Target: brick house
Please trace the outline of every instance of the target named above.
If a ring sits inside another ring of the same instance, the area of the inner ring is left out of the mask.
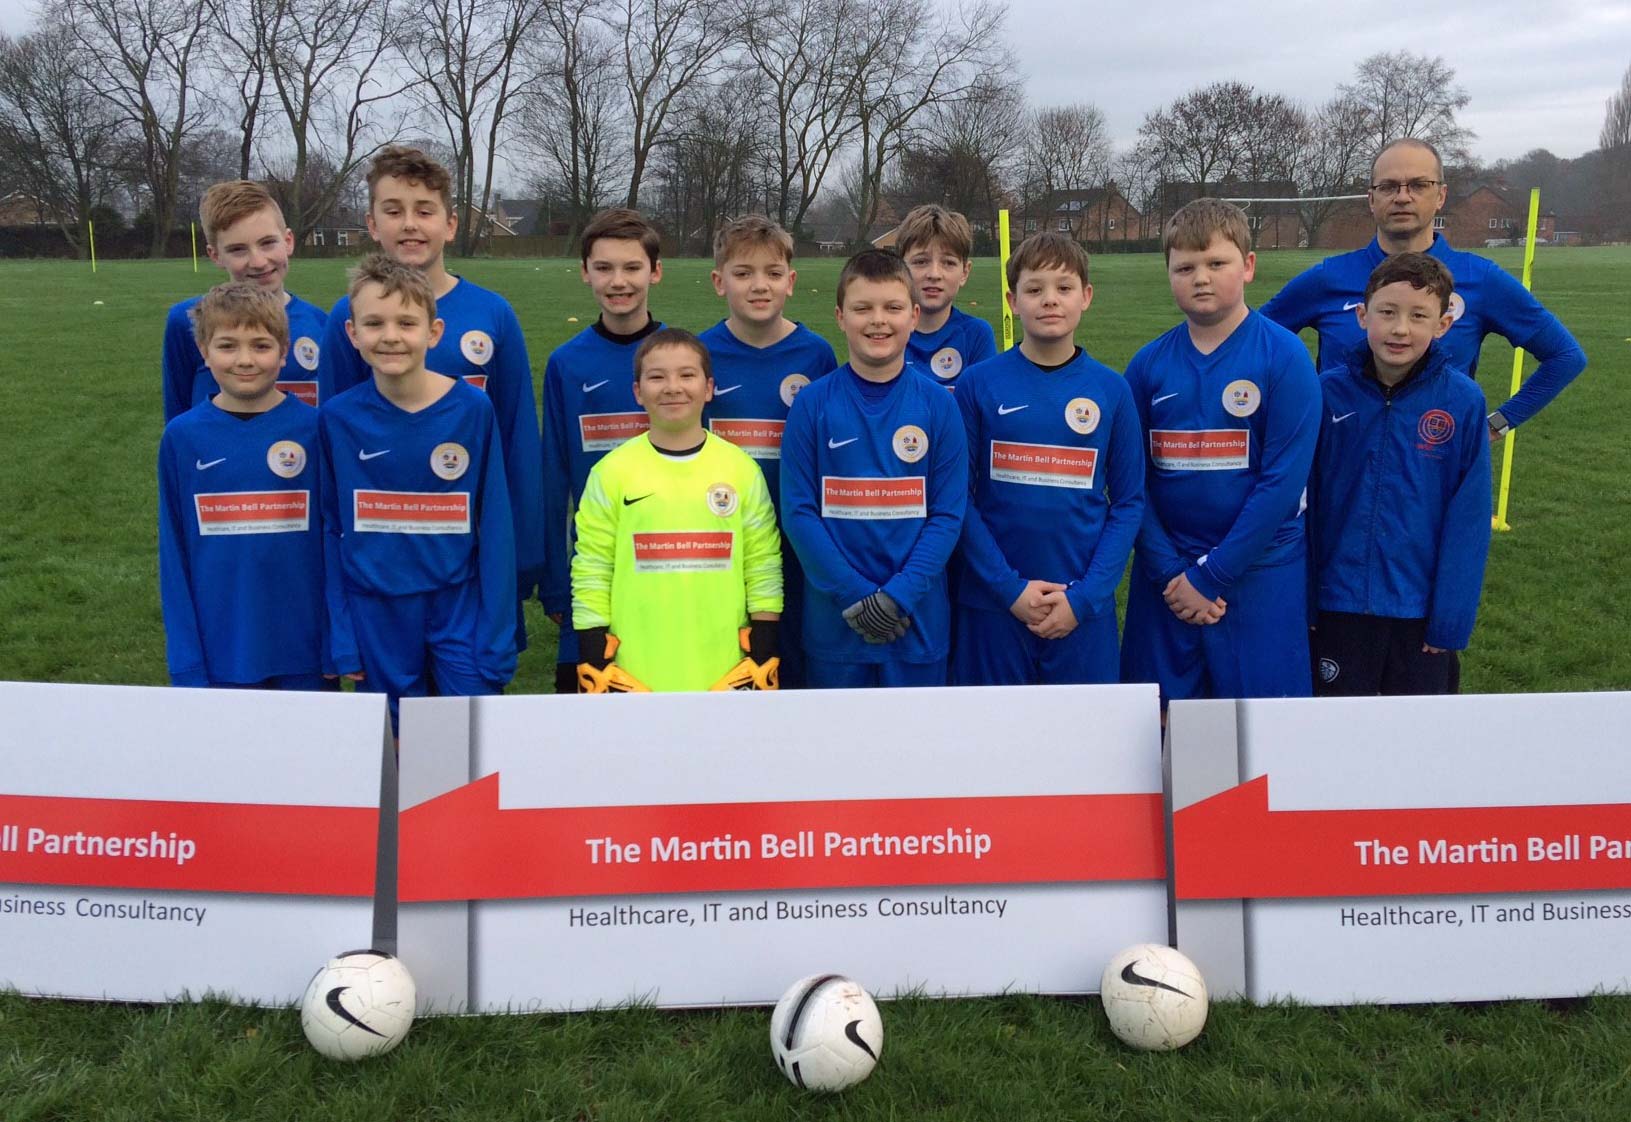
[[[1461,248],[1480,247],[1489,239],[1523,238],[1526,214],[1513,204],[1499,184],[1476,182],[1470,184],[1453,186],[1445,206],[1435,219],[1434,229],[1444,235],[1451,245]]]
[[[1125,197],[1112,181],[1100,188],[1056,191],[1022,209],[1012,233],[1016,241],[1032,234],[1046,230],[1069,233],[1078,241],[1095,242],[1127,241],[1138,238],[1141,214]]]

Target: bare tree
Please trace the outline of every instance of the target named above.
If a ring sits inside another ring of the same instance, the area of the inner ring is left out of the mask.
[[[600,0],[550,0],[544,5],[540,27],[549,34],[534,37],[525,48],[525,64],[543,77],[524,91],[517,113],[516,143],[519,150],[542,166],[533,178],[541,193],[553,195],[567,215],[570,239],[575,239],[606,200],[626,167],[625,126],[619,51],[593,13]]]
[[[413,9],[413,31],[402,35],[399,43],[427,101],[440,119],[455,154],[454,168],[456,205],[461,213],[456,252],[467,256],[485,232],[478,217],[487,215],[498,143],[514,101],[537,75],[519,72],[518,47],[537,25],[543,5],[537,0],[424,0]],[[478,141],[485,145],[485,163],[478,200],[476,167]]]
[[[1618,91],[1607,100],[1605,118],[1600,138],[1600,147],[1605,150],[1631,145],[1631,67],[1628,67]]]
[[[670,119],[685,92],[698,82],[711,78],[725,65],[727,49],[738,38],[738,15],[726,0],[622,0],[618,12],[607,21],[613,36],[622,43],[623,77],[631,138],[631,160],[626,206],[638,207],[643,176],[654,149],[670,138]]]
[[[775,195],[771,203],[779,222],[790,230],[798,230],[819,193],[833,161],[859,123],[850,111],[862,78],[850,56],[850,46],[873,11],[856,0],[775,0],[763,8],[750,5],[744,17],[742,39],[746,55],[758,72],[774,122]]]
[[[967,95],[926,109],[916,142],[908,147],[897,162],[893,193],[905,203],[937,202],[968,215],[976,227],[995,230],[999,211],[1006,203],[1010,187],[1018,180],[1024,152],[1012,142],[1024,129],[1026,115],[1023,90],[1017,81],[996,71],[981,75]]]
[[[1328,102],[1309,118],[1301,134],[1292,166],[1292,178],[1299,195],[1311,197],[1297,204],[1310,247],[1316,245],[1320,229],[1343,203],[1337,200],[1319,197],[1358,193],[1368,178],[1369,161],[1374,153],[1369,144],[1369,116],[1364,107],[1349,96],[1339,95]]]
[[[198,96],[202,53],[206,46],[209,11],[203,0],[59,0],[46,19],[71,27],[84,49],[80,56],[87,61],[86,78],[130,124],[137,139],[134,159],[154,219],[149,254],[161,257],[176,216],[176,199],[182,150],[186,139],[208,121],[208,108]]]
[[[730,215],[763,207],[767,190],[774,189],[770,163],[763,158],[772,140],[764,99],[733,81],[731,92],[744,94],[740,104],[725,96],[722,87],[696,85],[676,109],[672,139],[654,153],[649,180],[655,187],[653,212],[661,216],[669,231],[678,236],[685,251],[708,254],[714,233]]]
[[[125,143],[124,119],[84,81],[84,61],[76,57],[79,48],[71,30],[50,22],[36,32],[14,41],[0,34],[0,159],[15,184],[41,202],[44,216],[53,214],[68,241],[82,257],[87,247],[86,225],[94,208],[104,203],[112,190],[110,169]]]
[[[1209,194],[1225,179],[1237,176],[1244,160],[1247,131],[1256,96],[1251,86],[1238,82],[1218,82],[1190,92],[1169,105],[1147,115],[1139,130],[1141,140],[1148,145],[1154,158],[1173,174],[1192,184],[1199,195]]]
[[[1103,112],[1094,105],[1079,103],[1072,105],[1042,108],[1031,114],[1024,132],[1024,158],[1027,201],[1045,207],[1058,193],[1083,191],[1106,185],[1110,177],[1112,152],[1108,125]],[[1089,233],[1080,226],[1088,217],[1085,208],[1075,223],[1074,236],[1085,239]],[[1101,209],[1107,220],[1108,202]]]
[[[857,242],[862,242],[881,209],[885,171],[892,160],[913,142],[920,115],[929,107],[963,98],[976,88],[983,72],[1013,69],[1000,39],[1007,8],[996,0],[964,0],[948,10],[935,11],[926,0],[882,0],[870,10],[861,35],[850,42],[850,62],[862,79],[854,110],[859,148],[856,187]]]
[[[1339,85],[1338,92],[1364,107],[1370,119],[1369,141],[1372,154],[1394,138],[1413,137],[1433,144],[1447,163],[1464,161],[1468,155],[1468,146],[1475,134],[1456,120],[1456,114],[1471,102],[1466,90],[1455,83],[1455,70],[1439,56],[1418,55],[1408,51],[1376,53],[1358,64],[1353,82]]]
[[[1155,146],[1143,141],[1116,157],[1112,166],[1118,183],[1126,198],[1139,212],[1139,238],[1148,238],[1158,235],[1164,218],[1160,185],[1172,177],[1163,162],[1163,155]]]
[[[251,177],[258,127],[266,98],[272,47],[276,37],[273,25],[284,0],[209,0],[214,35],[218,37],[220,49],[211,65],[222,81],[236,92],[236,122],[239,132],[237,178],[247,179]]]

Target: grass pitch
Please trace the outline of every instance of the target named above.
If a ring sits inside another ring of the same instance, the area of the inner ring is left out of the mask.
[[[30,1001],[0,994],[0,1119],[690,1119],[1289,1118],[1366,1119],[1625,1119],[1631,1115],[1631,998],[1598,998],[1564,1009],[1529,1003],[1466,1008],[1216,1008],[1202,1040],[1176,1056],[1137,1056],[1114,1043],[1096,1003],[1019,997],[980,1001],[906,1000],[885,1005],[885,1060],[868,1083],[835,1100],[812,1100],[785,1083],[768,1059],[766,1010],[671,1014],[646,1009],[557,1017],[444,1019],[420,1024],[392,1057],[348,1069],[325,1064],[305,1047],[295,1013],[206,1004],[152,1008]],[[162,423],[158,352],[165,308],[221,278],[206,262],[196,276],[187,262],[108,262],[93,276],[85,264],[10,261],[0,266],[0,318],[7,339],[0,397],[8,465],[0,547],[0,679],[143,684],[166,681],[156,570],[154,462]],[[1591,366],[1555,403],[1518,432],[1510,533],[1495,536],[1478,627],[1463,666],[1467,692],[1631,689],[1626,559],[1631,553],[1631,493],[1621,469],[1631,408],[1631,248],[1541,250],[1535,269],[1535,291],[1581,339]],[[1119,369],[1140,345],[1177,320],[1157,256],[1105,256],[1094,261],[1095,300],[1078,338],[1097,357]],[[511,299],[526,331],[537,378],[551,348],[594,319],[595,307],[570,260],[467,260],[454,269]],[[723,315],[701,260],[671,260],[652,307],[664,321],[699,330]],[[831,313],[837,259],[804,260],[790,313],[842,347]],[[546,692],[552,680],[553,630],[534,602],[528,611],[533,640],[511,692]],[[341,293],[345,261],[295,261],[290,287],[324,306]],[[1248,298],[1258,305],[1320,253],[1265,253]],[[1492,403],[1505,400],[1512,350],[1494,337],[1483,352],[1479,379]],[[995,261],[979,261],[960,305],[998,322]],[[1491,254],[1516,273],[1519,250]]]

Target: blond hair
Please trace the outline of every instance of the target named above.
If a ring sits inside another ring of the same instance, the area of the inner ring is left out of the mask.
[[[911,209],[897,228],[895,250],[904,258],[915,247],[939,243],[964,262],[971,260],[973,249],[973,231],[965,215],[938,205],[926,204]]]
[[[364,286],[371,284],[379,285],[386,296],[399,296],[411,303],[417,303],[426,309],[430,320],[435,320],[437,315],[435,295],[428,279],[423,272],[398,262],[382,252],[375,252],[366,256],[347,273],[349,298],[354,301]]]
[[[264,330],[284,349],[288,348],[290,331],[287,314],[281,294],[251,282],[234,281],[217,285],[208,290],[189,311],[196,341],[202,349],[219,329],[235,327],[248,327]]]
[[[779,256],[790,266],[794,256],[794,239],[788,231],[765,215],[750,214],[732,220],[722,227],[714,239],[714,261],[716,269],[722,269],[732,258],[762,249]]]
[[[215,245],[217,234],[222,230],[263,209],[269,209],[275,214],[279,227],[285,227],[285,222],[280,206],[263,185],[246,179],[216,182],[206,190],[200,202],[200,221],[208,245]]]

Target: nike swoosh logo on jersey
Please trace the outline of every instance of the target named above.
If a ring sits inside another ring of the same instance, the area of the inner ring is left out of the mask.
[[[387,454],[392,450],[387,449],[376,452],[367,452],[359,449],[358,458],[361,461],[368,461]]]
[[[631,498],[625,496],[622,501],[624,506],[628,506],[633,505],[650,497],[653,493],[647,493],[647,494]]]
[[[582,392],[587,394],[600,387],[608,384],[609,379],[590,384],[586,383],[582,385]]]
[[[207,463],[201,460],[195,460],[195,468],[200,471],[206,470],[224,462],[226,458],[222,457],[208,462]]]
[[[1351,411],[1339,416],[1333,414],[1331,418],[1332,423],[1339,423],[1355,415],[1355,411]]]
[[[1363,304],[1363,300],[1356,300],[1344,304],[1342,310],[1345,311],[1351,310],[1360,306]]]
[[[742,387],[739,384],[728,387],[716,387],[714,393],[716,397],[729,393]]]
[[[1029,407],[1028,403],[1017,406],[1009,407],[999,404],[997,412],[999,416],[1003,416],[1025,409]]]
[[[850,438],[840,441],[836,441],[829,437],[828,444],[828,448],[834,450],[855,442],[860,438]]]
[[[1152,406],[1159,404],[1164,401],[1179,395],[1175,392],[1153,398],[1150,403]]]

